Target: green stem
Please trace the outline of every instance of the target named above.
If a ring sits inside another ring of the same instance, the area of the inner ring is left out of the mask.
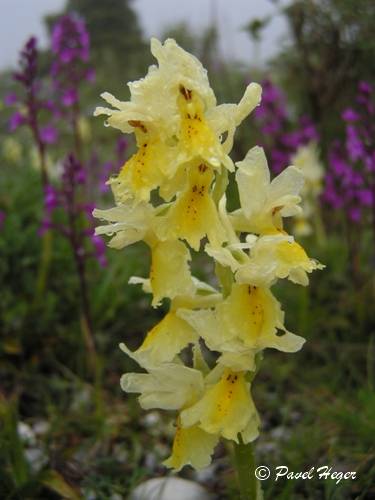
[[[306,331],[308,324],[309,326],[310,303],[310,289],[304,286],[300,291],[298,303],[298,331],[303,335]]]
[[[42,239],[42,252],[40,260],[37,278],[36,287],[36,291],[35,302],[38,302],[39,300],[44,294],[46,287],[51,259],[52,253],[52,231],[48,230],[43,234]]]
[[[88,357],[88,369],[93,378],[94,398],[96,413],[96,417],[102,417],[104,412],[102,388],[102,368],[101,361],[96,351],[93,332],[90,325],[90,318],[86,316],[82,311],[80,321],[82,334]]]
[[[257,480],[255,474],[255,457],[252,443],[244,444],[240,435],[239,438],[239,443],[234,443],[235,463],[237,473],[241,500],[257,500]]]
[[[314,218],[315,230],[318,242],[321,247],[325,246],[327,240],[325,227],[323,221],[321,210],[319,203],[315,203]]]
[[[222,265],[218,262],[216,262],[215,265],[215,273],[218,279],[222,289],[223,298],[225,298],[229,296],[231,292],[233,281],[233,275],[231,269]]]
[[[224,194],[225,194],[227,186],[229,181],[228,176],[228,172],[226,168],[222,168],[221,174],[217,174],[215,182],[214,190],[213,191],[212,196],[216,205],[217,206],[218,206],[221,199]]]
[[[89,318],[87,316],[84,310],[81,314],[80,320],[81,330],[83,337],[84,344],[87,352],[88,360],[88,364],[90,372],[95,375],[96,371],[97,360],[97,356],[96,351],[93,334],[91,327]]]

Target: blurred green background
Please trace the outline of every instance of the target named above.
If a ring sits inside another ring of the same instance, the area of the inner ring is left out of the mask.
[[[0,123],[1,144],[0,209],[4,216],[0,231],[0,499],[122,499],[139,481],[169,473],[160,464],[168,455],[173,434],[169,416],[159,411],[142,412],[135,398],[125,395],[118,386],[121,374],[136,367],[117,348],[121,341],[137,346],[147,331],[164,313],[151,308],[149,297],[127,283],[130,275],[147,276],[149,263],[148,249],[140,243],[121,251],[107,250],[108,265],[102,269],[94,259],[88,260],[86,273],[94,336],[98,355],[98,371],[94,377],[88,366],[80,316],[79,283],[70,246],[64,238],[54,232],[49,270],[43,290],[38,292],[38,277],[43,241],[39,230],[43,214],[43,194],[32,135],[25,126],[10,134],[7,125],[13,110],[2,104]],[[321,205],[324,238],[313,234],[300,239],[310,255],[325,263],[326,269],[313,275],[308,289],[282,282],[275,290],[286,312],[286,327],[308,339],[301,353],[290,355],[270,350],[265,353],[264,364],[254,384],[254,399],[262,420],[262,433],[256,444],[257,462],[268,466],[287,465],[291,471],[307,471],[311,466],[330,465],[336,470],[357,471],[357,480],[336,483],[328,480],[264,482],[265,499],[375,499],[375,377],[374,244],[370,213],[356,224],[349,224],[343,212]],[[255,5],[242,10],[243,28],[253,47],[246,62],[222,57],[220,33],[213,16],[212,23],[197,31],[187,20],[160,30],[160,38],[173,37],[184,48],[196,54],[208,70],[211,84],[219,102],[238,102],[248,82],[269,78],[285,92],[291,125],[304,115],[311,116],[320,134],[319,148],[323,165],[327,168],[329,144],[346,135],[340,112],[355,100],[358,81],[375,81],[374,2],[362,0],[292,1],[286,6],[275,1],[267,17],[258,18]],[[96,71],[95,83],[81,83],[81,103],[83,156],[87,161],[95,151],[100,166],[113,157],[119,133],[103,126],[103,119],[91,117],[104,89],[124,101],[128,98],[126,82],[143,76],[152,60],[147,37],[143,32],[132,3],[125,0],[68,0],[64,10],[78,12],[86,22],[91,41],[91,65]],[[219,499],[237,499],[236,482],[229,449],[220,444],[213,465],[203,473],[196,473],[187,467],[179,475],[202,482]],[[259,124],[249,116],[238,130],[232,156],[234,160],[241,160],[249,148],[262,141]],[[287,28],[287,39],[267,60],[261,56],[264,33],[275,19],[283,19]],[[47,155],[52,172],[58,172],[58,166],[73,141],[64,129],[57,144]],[[12,68],[1,70],[0,93],[2,97],[19,88],[12,78],[16,60]],[[39,78],[48,80],[52,56],[47,47],[40,52]],[[198,277],[210,279],[210,269],[203,256],[199,256],[194,271]],[[112,205],[110,194],[95,193],[89,200],[100,208]],[[63,12],[45,18],[49,30]],[[130,137],[126,156],[130,155],[134,147]],[[235,193],[229,202],[235,204]]]

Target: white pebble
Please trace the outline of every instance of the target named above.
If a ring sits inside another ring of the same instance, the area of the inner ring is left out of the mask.
[[[177,477],[170,477],[168,478],[157,478],[148,480],[145,482],[140,484],[132,493],[129,498],[129,500],[211,500],[212,498],[202,486],[194,482]]]

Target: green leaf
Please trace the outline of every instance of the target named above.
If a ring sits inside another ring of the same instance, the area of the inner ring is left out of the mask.
[[[53,491],[61,495],[64,499],[69,500],[78,500],[83,499],[81,495],[77,490],[67,483],[61,474],[54,470],[49,470],[43,474],[42,483],[47,487]]]

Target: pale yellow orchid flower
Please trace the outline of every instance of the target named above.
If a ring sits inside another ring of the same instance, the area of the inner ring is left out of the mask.
[[[284,171],[271,181],[267,161],[263,149],[259,147],[254,147],[247,154],[244,160],[237,163],[238,169],[236,173],[236,180],[239,192],[241,208],[231,215],[234,228],[239,231],[260,234],[266,234],[276,229],[282,229],[282,218],[292,216],[301,212],[299,205],[301,199],[299,195],[304,183],[303,175],[300,170],[293,166],[287,167]]]

